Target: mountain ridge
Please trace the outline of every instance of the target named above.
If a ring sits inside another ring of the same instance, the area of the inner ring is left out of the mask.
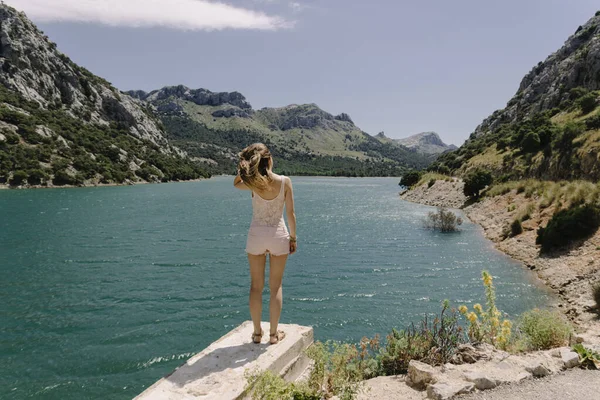
[[[265,107],[255,110],[240,92],[212,92],[206,89],[191,89],[183,85],[165,87],[149,92],[131,91],[127,93],[149,102],[161,119],[172,142],[211,166],[216,174],[234,170],[237,153],[244,147],[256,141],[265,142],[279,160],[278,165],[285,174],[345,175],[356,176],[397,175],[410,168],[422,168],[431,163],[429,159],[402,146],[383,143],[358,128],[347,113],[334,115],[323,110],[315,104],[292,104],[280,107]],[[201,93],[219,101],[206,101],[204,97],[199,101],[195,93]]]

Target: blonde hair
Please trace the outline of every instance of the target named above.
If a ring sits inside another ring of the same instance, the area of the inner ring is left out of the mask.
[[[264,190],[272,180],[268,172],[271,166],[271,155],[267,147],[261,143],[255,143],[245,148],[239,154],[240,160],[238,166],[240,176],[243,182],[252,189]]]

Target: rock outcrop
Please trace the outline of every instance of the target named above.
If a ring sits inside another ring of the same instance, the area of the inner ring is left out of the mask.
[[[247,110],[253,108],[241,93],[237,92],[212,92],[206,89],[191,89],[183,85],[166,87],[146,93],[145,91],[135,90],[127,92],[130,95],[144,101],[153,102],[168,99],[173,97],[193,102],[198,105],[219,106],[228,104],[234,106]]]
[[[374,398],[373,394],[387,398],[418,399],[426,398],[436,400],[449,400],[468,393],[490,390],[502,386],[514,385],[530,379],[554,375],[566,370],[579,367],[579,356],[568,348],[561,348],[524,354],[512,354],[496,349],[492,346],[480,344],[475,346],[465,345],[469,352],[477,361],[473,363],[456,364],[450,363],[434,367],[418,361],[411,360],[408,368],[408,373],[403,380],[399,376],[381,377],[365,381],[368,390],[359,396],[359,400]]]

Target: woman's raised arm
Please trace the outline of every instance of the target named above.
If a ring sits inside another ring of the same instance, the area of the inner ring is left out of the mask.
[[[234,178],[234,187],[241,190],[250,190],[250,189],[242,180],[239,174]]]

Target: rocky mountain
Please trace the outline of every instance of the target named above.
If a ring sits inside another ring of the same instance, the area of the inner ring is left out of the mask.
[[[56,185],[136,182],[143,181],[191,179],[207,175],[204,169],[192,161],[180,150],[168,143],[161,123],[144,103],[117,90],[111,84],[72,62],[67,56],[58,51],[56,46],[22,13],[2,3],[0,7],[0,183],[10,183],[14,185]]]
[[[450,150],[454,150],[458,148],[453,145],[448,145],[443,142],[437,133],[433,132],[423,132],[401,139],[393,139],[398,143],[419,153],[430,155],[440,154]]]
[[[464,145],[457,151],[442,155],[431,167],[432,170],[465,172],[477,168],[486,168],[502,179],[517,179],[527,177],[550,179],[566,179],[583,178],[596,180],[600,178],[600,112],[598,108],[600,93],[600,11],[593,18],[578,28],[560,49],[538,64],[522,79],[517,92],[504,109],[496,111],[478,126]]]
[[[398,175],[408,168],[423,168],[431,162],[428,158],[402,146],[390,143],[383,143],[359,129],[347,114],[333,115],[321,109],[315,104],[293,105],[277,108],[263,108],[255,111],[241,93],[214,93],[205,89],[192,89],[179,85],[149,92],[131,90],[128,94],[152,105],[165,127],[169,141],[205,163],[213,173],[234,173],[238,152],[244,147],[255,142],[265,142],[276,157],[278,171],[287,174],[373,176]]]

